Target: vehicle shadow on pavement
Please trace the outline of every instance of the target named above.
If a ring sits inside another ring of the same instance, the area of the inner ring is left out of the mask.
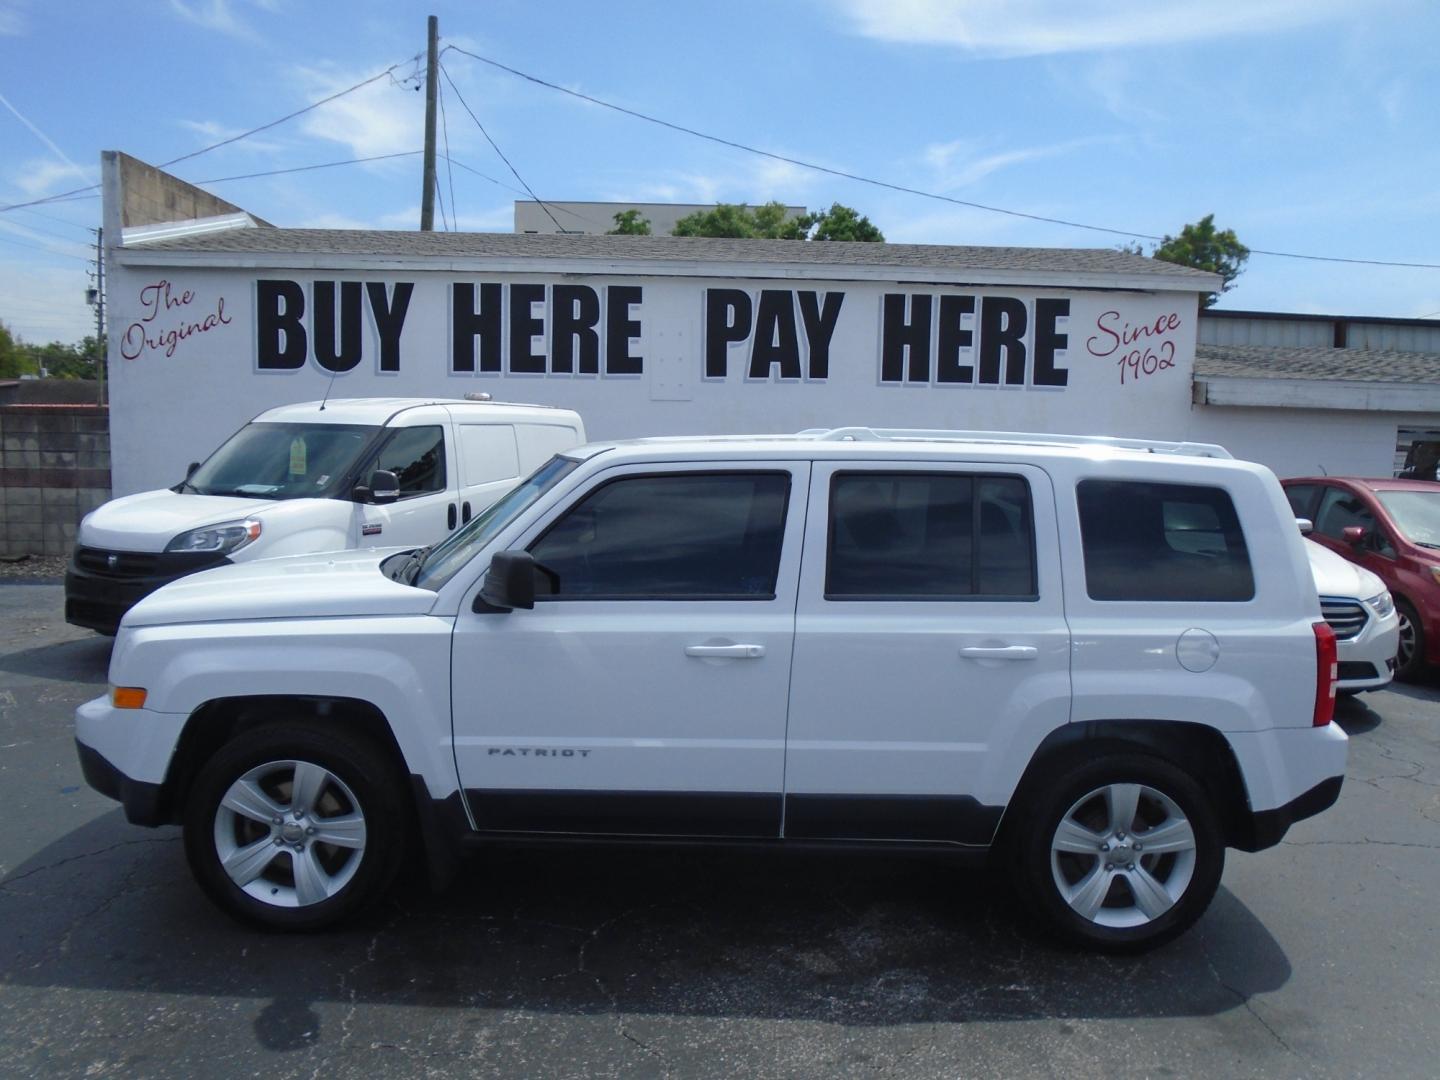
[[[105,814],[48,847],[0,880],[0,982],[34,987],[112,990],[257,1001],[252,1024],[258,1044],[277,1051],[314,1043],[327,1003],[447,1007],[483,1016],[500,1009],[527,1013],[797,1019],[858,1026],[985,1020],[1214,1016],[1285,985],[1290,963],[1268,930],[1224,887],[1204,920],[1183,938],[1145,957],[1116,959],[1066,951],[1037,938],[1015,914],[1015,899],[994,875],[918,857],[698,849],[559,847],[500,848],[479,855],[444,894],[428,894],[419,881],[342,930],[308,936],[267,934],[238,927],[206,902],[189,877],[177,829],[145,830],[127,825],[118,810]]]
[[[77,639],[58,642],[10,652],[0,651],[0,671],[34,678],[76,683],[105,683],[114,639],[98,635],[89,635]]]
[[[1335,704],[1334,719],[1347,734],[1353,736],[1367,733],[1379,727],[1384,718],[1369,707],[1363,694],[1338,697]]]

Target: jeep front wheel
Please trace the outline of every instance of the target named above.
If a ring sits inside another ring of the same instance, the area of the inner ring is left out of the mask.
[[[399,867],[405,831],[405,813],[387,760],[368,740],[330,729],[263,727],[243,734],[221,748],[202,769],[191,790],[184,822],[185,851],[197,880],[210,898],[235,918],[270,930],[311,930],[339,921],[378,896],[390,883]]]
[[[1203,790],[1187,775],[1162,760],[1138,754],[1112,756],[1071,769],[1047,788],[1020,832],[1016,866],[1018,885],[1029,908],[1058,936],[1073,944],[1110,951],[1139,951],[1157,946],[1183,932],[1203,914],[1219,885],[1225,852],[1213,811]]]

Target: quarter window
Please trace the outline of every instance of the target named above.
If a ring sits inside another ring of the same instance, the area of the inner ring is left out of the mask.
[[[911,472],[837,473],[831,485],[829,541],[825,595],[830,600],[873,600],[1034,599],[1036,595],[1033,531],[1029,486],[1020,477]]]
[[[398,478],[401,498],[446,490],[446,470],[443,428],[438,425],[399,429],[388,441],[378,455],[374,469],[394,472]]]
[[[790,482],[789,473],[754,473],[655,474],[618,479],[599,487],[563,515],[529,550],[543,571],[537,576],[537,591],[556,599],[662,600],[701,599],[768,600],[775,597]]]
[[[1230,495],[1221,488],[1123,481],[1083,480],[1077,488],[1088,596],[1095,600],[1164,601],[1246,601],[1254,597],[1254,581],[1245,541]]]

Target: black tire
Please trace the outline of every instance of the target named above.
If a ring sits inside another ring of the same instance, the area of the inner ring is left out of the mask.
[[[254,728],[222,746],[200,771],[190,789],[184,813],[184,843],[191,870],[207,896],[234,918],[253,926],[280,931],[310,931],[338,923],[379,897],[391,884],[403,860],[411,813],[400,778],[386,755],[367,738],[336,728],[298,723]],[[221,803],[242,780],[261,793],[240,812]],[[300,792],[299,806],[312,808],[295,811],[297,780],[314,785],[313,799]],[[280,816],[263,822],[257,807],[279,807]],[[226,870],[222,855],[231,855],[238,876]],[[239,879],[254,873],[243,887]]]
[[[1068,944],[1106,952],[1138,952],[1157,947],[1184,932],[1204,913],[1218,888],[1224,864],[1224,846],[1214,810],[1202,788],[1185,773],[1165,761],[1144,753],[1115,753],[1063,770],[1030,790],[1036,794],[1012,836],[1012,870],[1021,901],[1048,932]],[[1117,840],[1109,820],[1111,803],[1104,793],[1114,790],[1122,803],[1129,785],[1138,787],[1137,810],[1129,824],[1148,826],[1136,831],[1127,826],[1124,837]],[[1144,853],[1142,841],[1162,824],[1171,829],[1171,843],[1185,842],[1181,819],[1188,823],[1193,844],[1189,852]],[[1066,837],[1077,846],[1084,838],[1085,852],[1073,854],[1051,850],[1062,822],[1068,818]],[[1098,907],[1090,917],[1080,914],[1092,873]],[[1090,825],[1097,850],[1090,855],[1088,833],[1069,832],[1070,825]],[[1077,906],[1061,890],[1063,880]]]
[[[1396,600],[1396,606],[1400,624],[1400,640],[1396,660],[1396,675],[1399,679],[1412,682],[1420,680],[1427,672],[1428,666],[1425,660],[1426,641],[1423,625],[1415,609],[1407,600]]]

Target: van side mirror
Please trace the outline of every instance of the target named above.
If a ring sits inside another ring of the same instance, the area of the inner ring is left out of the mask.
[[[1347,543],[1353,546],[1357,546],[1364,542],[1369,532],[1365,527],[1356,525],[1347,526],[1342,529],[1342,539]]]
[[[481,590],[472,609],[478,612],[507,612],[516,608],[533,609],[535,601],[535,577],[536,567],[532,554],[523,550],[502,551],[493,556]]]
[[[399,498],[400,491],[398,478],[394,472],[386,470],[378,470],[372,473],[368,485],[356,485],[352,490],[352,499],[358,502],[381,504],[393,502]]]
[[[192,461],[187,467],[185,477],[187,481],[191,479],[200,466],[201,463],[197,461]]]
[[[1314,527],[1311,519],[1300,517],[1295,518],[1300,534],[1309,536],[1313,531]]]

